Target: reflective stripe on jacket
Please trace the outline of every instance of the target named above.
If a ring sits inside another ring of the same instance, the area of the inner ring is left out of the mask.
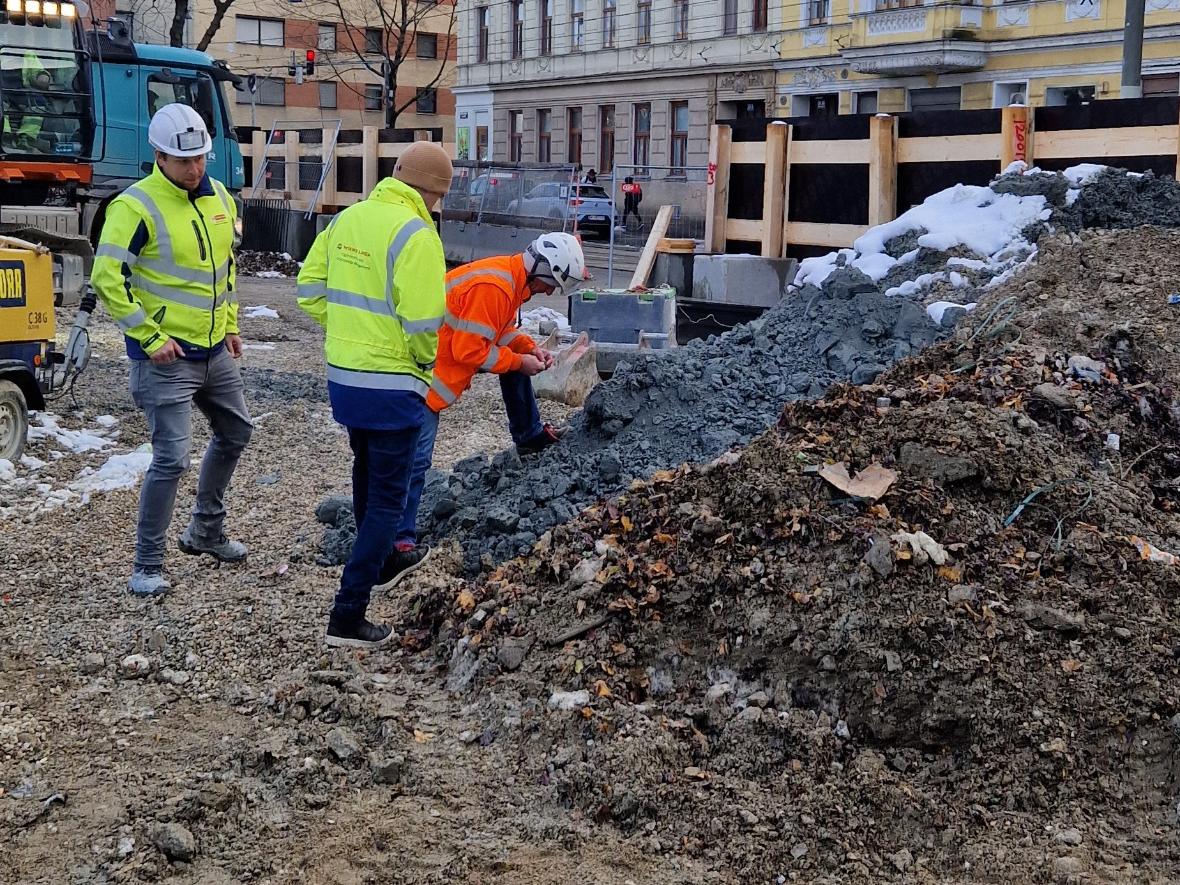
[[[232,252],[237,208],[224,185],[206,177],[193,195],[172,183],[156,166],[151,174],[116,197],[108,207],[90,279],[95,290],[125,335],[150,356],[169,338],[210,350],[220,345],[227,334],[238,334],[237,304],[233,294],[235,272]]]
[[[516,327],[517,312],[530,296],[522,255],[487,258],[458,267],[447,274],[446,316],[439,338],[438,356],[427,404],[433,411],[438,412],[457,401],[470,385],[475,374],[480,371],[502,374],[520,369],[521,355],[532,352],[538,345]]]

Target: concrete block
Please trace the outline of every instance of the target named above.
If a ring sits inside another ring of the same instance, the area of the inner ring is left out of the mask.
[[[746,255],[698,255],[694,257],[692,298],[696,300],[771,308],[780,301],[787,285],[792,281],[797,271],[798,262],[794,259],[777,259]]]
[[[676,300],[674,291],[667,287],[639,293],[631,293],[624,290],[586,290],[574,293],[570,298],[569,318],[573,332],[586,331],[595,344],[612,344],[649,347],[657,350],[676,346]]]
[[[693,264],[695,256],[693,254],[659,253],[656,258],[650,280],[652,287],[669,286],[674,290],[677,298],[686,298],[691,297],[693,290]]]

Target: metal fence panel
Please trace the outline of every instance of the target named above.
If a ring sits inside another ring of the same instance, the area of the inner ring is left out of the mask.
[[[289,201],[279,199],[245,198],[243,202],[243,236],[241,249],[252,251],[287,252],[287,241],[289,225]]]
[[[573,166],[547,166],[493,165],[456,161],[451,190],[444,199],[442,209],[444,220],[494,224],[515,227],[536,227],[554,230],[573,230],[576,221],[574,204],[577,199],[577,177]]]
[[[600,176],[599,183],[609,180],[609,190],[617,204],[617,222],[610,230],[607,287],[616,285],[615,272],[633,266],[650,233],[652,224],[661,206],[672,206],[672,218],[665,237],[704,240],[708,167],[668,167],[615,165],[609,179]],[[624,189],[625,184],[629,188],[637,186],[642,192],[637,205],[627,199]],[[620,280],[619,285],[624,285],[630,280]]]

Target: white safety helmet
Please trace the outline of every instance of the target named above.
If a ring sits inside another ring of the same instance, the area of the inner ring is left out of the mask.
[[[529,276],[551,282],[567,294],[577,285],[591,278],[587,271],[583,250],[577,238],[567,233],[558,232],[539,236],[526,249],[526,266]]]
[[[161,108],[153,115],[149,124],[148,135],[149,143],[156,149],[166,154],[177,157],[192,157],[209,153],[212,147],[211,139],[204,120],[196,110],[190,106],[182,103],[172,103]]]

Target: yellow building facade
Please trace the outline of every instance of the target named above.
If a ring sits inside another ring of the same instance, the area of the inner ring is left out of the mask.
[[[777,114],[791,116],[991,108],[1016,103],[1034,105],[1069,105],[1119,97],[1125,4],[1120,0],[1034,0],[1030,2],[905,4],[908,0],[789,0],[783,7],[784,25],[776,83]],[[1180,0],[1147,0],[1143,65],[1143,95],[1177,94],[1180,74]]]

